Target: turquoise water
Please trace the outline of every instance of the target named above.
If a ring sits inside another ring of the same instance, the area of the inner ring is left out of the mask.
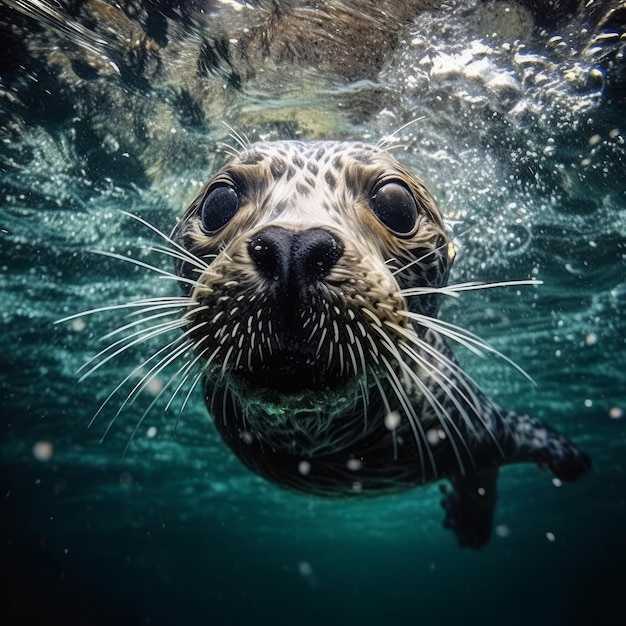
[[[480,3],[467,2],[408,21],[399,34],[399,44],[370,76],[354,79],[330,74],[321,66],[296,72],[267,68],[236,89],[220,73],[204,76],[205,108],[194,106],[155,74],[143,85],[124,72],[79,73],[76,83],[43,62],[35,42],[64,40],[38,13],[39,28],[5,6],[1,24],[27,25],[28,37],[16,36],[2,65],[0,180],[0,268],[2,321],[0,466],[3,588],[1,623],[132,624],[520,624],[618,624],[626,611],[626,519],[625,418],[626,194],[625,105],[608,83],[593,78],[604,66],[581,54],[564,21],[527,35],[492,38],[470,10]],[[465,367],[501,405],[537,414],[575,440],[593,458],[594,469],[578,483],[562,486],[532,466],[508,467],[502,473],[494,536],[486,548],[477,552],[458,548],[452,534],[442,528],[439,485],[365,502],[330,502],[287,492],[249,473],[218,438],[197,389],[179,415],[183,394],[168,409],[156,386],[116,414],[125,397],[122,389],[89,424],[111,391],[161,344],[141,345],[108,362],[80,384],[78,369],[107,344],[98,338],[132,319],[115,310],[56,325],[64,316],[137,298],[177,294],[176,285],[142,268],[94,254],[94,250],[114,251],[169,269],[168,258],[147,251],[157,237],[121,211],[136,213],[167,232],[219,160],[220,141],[233,143],[222,120],[254,139],[321,136],[377,140],[411,120],[424,117],[403,131],[395,156],[425,179],[450,222],[460,250],[452,281],[539,278],[542,286],[484,291],[447,302],[441,316],[477,333],[524,368],[537,383],[534,387],[501,360],[457,352]],[[121,111],[141,109],[147,127],[131,136]],[[194,38],[205,23],[180,20],[181,38]],[[112,43],[97,53],[122,67],[118,49]],[[77,22],[116,41],[114,34],[79,15]],[[225,22],[250,19],[250,13],[235,11]],[[553,43],[557,34],[569,43],[567,51]]]

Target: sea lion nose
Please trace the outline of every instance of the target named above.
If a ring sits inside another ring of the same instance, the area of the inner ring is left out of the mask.
[[[321,229],[312,229],[295,232],[278,226],[268,226],[254,236],[248,244],[248,251],[259,273],[266,278],[277,282],[286,289],[299,289],[325,277],[343,254],[344,246],[338,238],[328,231]]]

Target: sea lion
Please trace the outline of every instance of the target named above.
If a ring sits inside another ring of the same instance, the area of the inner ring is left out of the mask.
[[[187,301],[182,346],[192,350],[203,371],[205,402],[224,440],[250,469],[284,487],[329,497],[365,496],[399,491],[444,478],[454,487],[443,497],[447,525],[456,533],[460,544],[478,548],[489,540],[495,504],[498,466],[529,461],[549,469],[561,480],[574,481],[590,468],[590,459],[563,436],[534,417],[502,409],[487,398],[457,363],[446,338],[475,343],[475,337],[437,318],[441,296],[456,289],[447,283],[455,252],[440,212],[424,183],[390,155],[383,144],[323,141],[280,141],[246,145],[207,183],[176,226],[171,239],[177,247],[176,272]]]

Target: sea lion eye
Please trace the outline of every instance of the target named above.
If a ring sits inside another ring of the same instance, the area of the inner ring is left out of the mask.
[[[236,213],[239,207],[239,198],[235,190],[228,186],[224,185],[220,185],[210,190],[207,194],[202,202],[200,212],[201,228],[207,234],[211,234],[219,230],[227,224]]]
[[[388,182],[377,188],[370,198],[370,205],[375,214],[386,227],[396,235],[405,236],[411,235],[417,224],[418,211],[417,206],[412,194],[403,184],[396,182]]]

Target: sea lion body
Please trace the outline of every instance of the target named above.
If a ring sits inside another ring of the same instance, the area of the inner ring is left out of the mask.
[[[287,141],[247,145],[211,179],[183,216],[172,237],[184,252],[176,268],[190,303],[184,335],[203,368],[205,402],[223,438],[248,468],[285,487],[330,497],[366,496],[402,490],[447,477],[454,488],[444,498],[446,525],[454,529],[461,544],[479,547],[488,541],[496,498],[497,467],[508,463],[529,462],[548,468],[562,480],[575,480],[589,468],[589,459],[564,437],[535,418],[503,410],[489,400],[460,368],[445,338],[463,335],[461,330],[437,320],[440,296],[445,291],[455,252],[441,216],[424,183],[397,162],[382,146],[333,141]]]

